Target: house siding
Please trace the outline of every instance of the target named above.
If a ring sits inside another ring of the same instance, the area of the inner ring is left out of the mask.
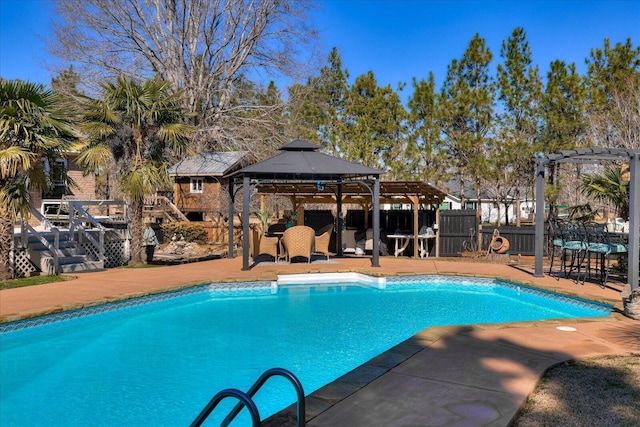
[[[65,155],[66,161],[67,174],[76,185],[68,187],[66,191],[69,197],[78,200],[94,200],[96,197],[96,190],[95,175],[91,173],[84,175],[81,167],[76,164],[77,153],[69,153]],[[44,197],[42,190],[30,189],[29,192],[32,206],[40,211]],[[39,220],[30,215],[28,223],[33,226],[39,225]]]
[[[225,193],[221,191],[221,185],[215,177],[201,177],[203,180],[203,193],[191,193],[190,188],[190,177],[176,177],[174,186],[175,196],[175,200],[174,204],[184,213],[195,212],[216,212],[220,211],[221,202],[220,198],[225,196]]]
[[[70,178],[76,183],[77,187],[72,187],[68,189],[69,193],[76,199],[83,200],[94,200],[96,194],[95,175],[91,173],[84,175],[82,170],[75,162],[77,155],[71,155],[67,157],[68,162],[67,165],[67,172]]]

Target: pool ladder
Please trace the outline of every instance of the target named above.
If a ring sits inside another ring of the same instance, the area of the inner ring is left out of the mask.
[[[268,379],[274,376],[281,376],[289,380],[295,388],[297,396],[297,427],[305,427],[305,398],[302,385],[296,376],[288,370],[281,368],[271,368],[264,372],[246,393],[239,390],[231,388],[222,390],[215,395],[213,397],[191,424],[191,427],[198,427],[203,423],[219,403],[224,399],[228,397],[235,397],[239,401],[221,423],[221,426],[227,427],[240,412],[245,406],[251,415],[252,423],[252,427],[259,427],[261,422],[259,412],[255,403],[252,398]]]

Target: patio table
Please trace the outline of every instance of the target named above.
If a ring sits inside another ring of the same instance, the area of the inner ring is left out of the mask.
[[[433,234],[420,234],[419,236],[418,234],[419,244],[419,254],[420,258],[425,258],[429,256],[429,249],[428,240],[431,239],[435,239],[437,235]]]
[[[395,245],[394,256],[397,257],[404,252],[414,235],[410,234],[391,234],[386,236],[389,238],[393,238],[395,241]]]

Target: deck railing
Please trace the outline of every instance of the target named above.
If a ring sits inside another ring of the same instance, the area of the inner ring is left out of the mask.
[[[22,221],[20,242],[22,247],[26,249],[29,245],[29,235],[33,236],[52,253],[51,266],[46,266],[47,274],[58,274],[60,270],[60,262],[64,254],[60,247],[60,234],[67,235],[67,227],[69,239],[85,249],[91,258],[105,264],[107,255],[105,234],[110,227],[129,229],[130,220],[128,203],[124,201],[100,200],[46,199],[42,201],[40,212],[32,207],[32,218],[38,221],[37,227],[30,225],[26,220]],[[110,245],[110,256],[117,255],[121,252]],[[44,236],[43,231],[53,233],[53,240]]]
[[[69,232],[72,239],[80,244],[82,243],[82,237],[89,241],[93,247],[93,255],[97,257],[97,260],[104,263],[104,255],[105,251],[104,246],[105,227],[101,224],[91,215],[77,202],[73,201],[69,201]],[[90,224],[92,229],[98,229],[98,238],[97,240],[84,228]]]
[[[27,248],[29,244],[29,234],[33,235],[37,240],[49,250],[53,258],[53,265],[46,267],[49,269],[48,274],[58,275],[59,269],[59,258],[64,255],[60,249],[60,230],[50,222],[50,221],[34,208],[32,206],[32,214],[38,219],[45,230],[47,230],[53,234],[54,238],[53,243],[47,239],[37,230],[33,227],[24,219],[21,222],[21,242],[23,248]]]

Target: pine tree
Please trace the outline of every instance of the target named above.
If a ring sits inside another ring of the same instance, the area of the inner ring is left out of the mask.
[[[434,176],[439,180],[446,180],[447,174],[446,154],[443,148],[440,127],[438,123],[439,105],[438,96],[436,92],[434,76],[431,71],[427,80],[414,78],[412,83],[413,89],[413,94],[409,99],[408,132],[407,145],[403,156],[404,166],[404,176],[426,181],[434,181]]]
[[[306,85],[296,84],[289,88],[289,125],[296,135],[312,142],[317,142],[326,147],[330,154],[339,156],[344,139],[343,135],[344,131],[343,120],[345,104],[348,88],[348,71],[342,69],[342,61],[337,49],[333,48],[328,57],[328,65],[321,68],[318,76],[308,78]]]
[[[589,136],[594,145],[615,148],[640,149],[640,121],[638,121],[638,105],[640,105],[640,47],[633,47],[629,38],[625,44],[618,43],[612,48],[609,40],[605,39],[603,48],[592,49],[590,56],[586,61],[588,68],[586,79],[589,102],[588,116],[589,122]]]
[[[515,28],[510,38],[502,43],[501,56],[505,61],[497,67],[497,85],[503,113],[500,118],[500,130],[497,143],[494,150],[496,172],[495,177],[504,190],[499,196],[503,204],[508,208],[512,196],[516,204],[516,225],[520,226],[519,204],[521,197],[521,190],[527,185],[533,183],[534,164],[533,159],[540,120],[540,105],[542,94],[542,83],[537,66],[532,65],[531,51],[523,28]],[[506,223],[510,222],[505,213]]]
[[[575,64],[566,65],[563,61],[557,60],[551,63],[550,70],[547,75],[547,83],[543,97],[542,104],[543,127],[541,134],[539,151],[554,152],[574,148],[581,144],[584,138],[585,126],[585,108],[586,94],[583,80],[576,70]],[[553,207],[561,190],[558,179],[559,171],[556,165],[552,165],[548,176],[547,195],[551,206]]]
[[[467,178],[473,179],[476,186],[476,195],[480,201],[481,181],[487,169],[487,154],[488,138],[494,124],[494,85],[489,70],[492,55],[483,38],[476,34],[470,42],[461,60],[453,60],[449,66],[441,94],[441,108],[440,123],[445,137],[445,146],[449,156],[460,177],[461,187],[461,196],[463,207],[465,203],[464,183]],[[477,209],[481,208],[479,203]]]
[[[344,123],[346,127],[345,138],[342,145],[339,149],[346,160],[353,161],[358,161],[367,166],[383,170],[391,169],[389,179],[394,179],[394,174],[392,164],[400,154],[404,143],[406,112],[398,94],[390,86],[378,87],[374,74],[370,71],[358,77],[349,92],[348,99],[345,105]]]

